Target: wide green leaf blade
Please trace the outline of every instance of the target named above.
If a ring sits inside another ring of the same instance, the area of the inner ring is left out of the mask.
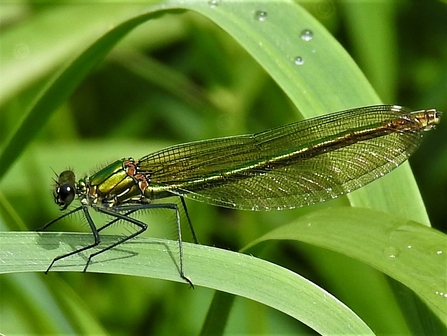
[[[186,274],[196,286],[203,286],[245,297],[268,305],[298,319],[321,334],[373,334],[367,325],[346,306],[324,290],[300,276],[282,267],[251,256],[200,245],[184,243],[184,261]],[[178,274],[178,243],[174,241],[146,238],[137,238],[95,258],[93,263],[88,268],[89,272],[109,273],[158,278],[175,281],[183,281]],[[33,272],[45,271],[54,257],[71,251],[75,248],[91,243],[92,234],[65,233],[0,232],[0,273]],[[85,256],[76,256],[59,261],[52,271],[81,271],[85,264]],[[117,236],[102,236],[102,243],[107,245],[117,240]]]
[[[436,314],[444,321],[447,316],[447,236],[441,232],[411,221],[387,214],[367,209],[340,207],[315,212],[299,218],[292,223],[271,231],[248,246],[243,250],[247,251],[251,247],[262,242],[270,240],[295,240],[326,248],[341,253],[370,265],[384,273],[406,285],[426,301]]]

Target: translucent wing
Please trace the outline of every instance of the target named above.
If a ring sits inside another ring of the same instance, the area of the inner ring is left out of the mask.
[[[261,210],[293,208],[312,204],[334,198],[359,188],[394,169],[408,158],[418,147],[424,127],[418,121],[410,118],[410,110],[395,105],[378,105],[339,112],[295,123],[256,134],[222,138],[188,143],[170,147],[147,156],[138,161],[138,171],[147,175],[150,186],[146,193],[149,198],[165,197],[169,195],[178,195],[216,205],[238,209]],[[408,126],[395,129],[393,125],[400,125],[408,122]]]

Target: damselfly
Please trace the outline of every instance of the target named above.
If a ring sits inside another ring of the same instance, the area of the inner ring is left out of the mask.
[[[126,221],[138,228],[135,233],[126,236],[107,247],[90,255],[85,266],[86,270],[92,258],[144,232],[148,228],[145,223],[129,215],[144,209],[164,208],[173,210],[176,215],[180,263],[180,276],[192,285],[191,281],[184,275],[182,242],[180,226],[180,212],[176,203],[152,203],[153,200],[176,196],[181,199],[195,243],[197,240],[186,207],[184,197],[218,206],[244,210],[279,210],[300,207],[336,198],[359,188],[386,174],[404,162],[419,146],[424,131],[430,130],[439,123],[441,112],[434,109],[415,111],[396,105],[377,105],[342,111],[294,123],[255,134],[227,137],[175,145],[148,155],[138,160],[127,158],[118,160],[90,176],[76,180],[74,172],[67,170],[59,175],[54,191],[54,200],[64,211],[77,196],[80,202],[79,206],[44,226],[42,230],[67,216],[79,211],[83,212],[93,234],[94,243],[55,258],[48,268],[47,273],[56,261],[97,246],[100,242],[100,232],[119,220]],[[115,218],[101,227],[97,228],[89,212],[90,208]]]

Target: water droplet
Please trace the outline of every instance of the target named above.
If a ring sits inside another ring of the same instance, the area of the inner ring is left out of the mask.
[[[313,32],[310,30],[306,29],[301,32],[301,39],[305,41],[311,41],[313,38]]]
[[[297,65],[303,65],[304,63],[304,59],[301,57],[299,56],[294,59],[294,63]]]
[[[209,2],[208,3],[211,8],[215,8],[216,7],[220,4],[221,0],[209,0]]]
[[[267,17],[267,12],[263,11],[256,11],[255,16],[256,19],[260,21],[265,21]]]
[[[319,1],[317,7],[318,14],[324,16],[328,16],[332,14],[334,11],[333,5],[331,1]]]
[[[24,43],[17,43],[14,47],[14,55],[16,59],[18,59],[22,60],[27,58],[30,54],[30,50],[28,45]]]
[[[399,249],[398,249],[394,247],[389,247],[384,250],[384,255],[389,258],[396,258],[399,254],[400,253]]]

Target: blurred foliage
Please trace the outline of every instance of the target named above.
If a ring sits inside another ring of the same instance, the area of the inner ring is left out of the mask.
[[[214,137],[256,132],[295,121],[298,115],[295,107],[262,68],[229,35],[201,16],[188,12],[163,17],[140,26],[115,47],[103,63],[84,80],[70,99],[61,106],[1,183],[1,229],[26,230],[24,223],[31,223],[29,230],[36,229],[59,214],[50,194],[51,168],[58,172],[70,166],[80,173],[89,173],[115,159],[127,156],[138,157],[167,145]],[[203,288],[190,291],[185,285],[156,280],[93,274],[59,273],[46,276],[31,274],[0,277],[0,332],[8,334],[58,333],[163,334],[196,334],[200,329],[214,292]],[[396,2],[306,1],[300,3],[332,32],[357,62],[385,103],[394,103],[418,109],[431,108],[447,111],[447,5],[439,1],[409,1]],[[1,45],[15,45],[12,51],[1,47],[0,80],[0,143],[4,141],[22,119],[25,109],[38,94],[53,74],[120,18],[145,8],[145,3],[83,5],[23,1],[0,4]],[[285,243],[269,246],[261,253],[324,286],[367,320],[375,320],[376,333],[390,333],[406,328],[398,309],[387,319],[388,312],[396,309],[392,294],[378,290],[381,296],[374,298],[376,288],[369,293],[358,293],[351,278],[359,280],[350,273],[337,283],[317,270],[309,250]],[[201,243],[236,250],[272,228],[310,210],[261,213],[238,212],[190,202],[188,207]],[[447,175],[447,123],[443,120],[436,131],[428,133],[420,149],[410,160],[433,226],[446,233]],[[287,316],[250,301],[237,298],[227,328],[227,333],[313,333],[309,329]],[[330,261],[350,271],[356,269],[365,276],[381,277],[366,266],[332,253]],[[149,234],[176,237],[171,218],[163,228],[152,224]],[[20,73],[11,73],[2,65],[17,61],[25,69]],[[385,308],[380,315],[370,300],[383,301]],[[86,30],[91,32],[91,40],[79,39]],[[66,221],[64,230],[80,230]],[[89,20],[86,15],[102,17],[97,20]],[[76,320],[82,327],[72,325]]]

